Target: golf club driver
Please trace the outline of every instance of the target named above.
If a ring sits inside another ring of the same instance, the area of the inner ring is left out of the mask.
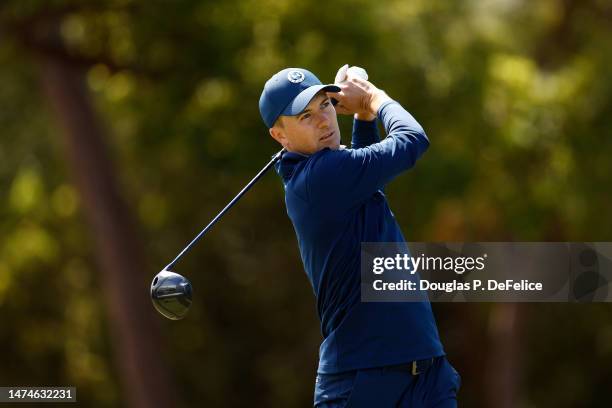
[[[157,311],[167,318],[173,320],[179,320],[185,317],[192,303],[192,287],[190,281],[181,275],[169,270],[176,264],[180,258],[188,252],[213,226],[263,175],[280,159],[284,149],[274,155],[270,161],[212,220],[164,269],[155,276],[152,282],[150,292],[151,298],[154,306]]]

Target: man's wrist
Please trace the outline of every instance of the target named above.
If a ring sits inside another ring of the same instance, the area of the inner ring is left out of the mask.
[[[391,98],[383,91],[379,89],[374,93],[371,95],[370,104],[370,109],[369,113],[374,115],[375,117],[377,114],[379,109],[382,105],[384,103],[391,100]]]
[[[359,113],[355,113],[354,118],[355,119],[362,121],[365,121],[370,122],[376,119],[376,114],[373,114],[369,112],[361,112]]]

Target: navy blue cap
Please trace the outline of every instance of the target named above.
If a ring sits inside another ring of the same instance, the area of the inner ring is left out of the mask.
[[[280,115],[291,116],[297,115],[305,109],[312,99],[319,91],[324,90],[330,92],[340,92],[341,89],[333,84],[323,85],[319,79],[310,71],[300,68],[286,68],[275,74],[266,82],[259,101],[259,107],[262,118],[267,127],[271,129]]]

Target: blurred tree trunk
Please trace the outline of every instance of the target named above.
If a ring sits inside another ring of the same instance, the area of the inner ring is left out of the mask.
[[[136,233],[135,222],[126,204],[121,198],[104,141],[104,131],[93,108],[84,80],[84,72],[60,57],[42,54],[40,58],[40,73],[44,92],[62,130],[66,160],[83,202],[85,213],[95,239],[97,259],[102,272],[102,281],[117,366],[119,370],[126,403],[132,407],[170,407],[178,404],[174,397],[174,388],[164,362],[158,325],[148,294],[149,277],[146,273],[143,252]]]
[[[519,405],[520,399],[521,345],[521,326],[524,306],[519,303],[500,303],[492,305],[489,322],[489,348],[487,366],[483,371],[486,375],[485,381],[485,402],[484,406],[500,408],[513,408]]]

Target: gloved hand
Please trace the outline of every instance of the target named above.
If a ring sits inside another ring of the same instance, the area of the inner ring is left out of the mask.
[[[388,96],[369,82],[367,72],[362,68],[345,64],[337,72],[334,83],[343,90],[339,93],[327,93],[332,100],[338,114],[355,114],[355,119],[370,121],[376,119],[376,111],[370,108],[377,108],[379,103],[371,103],[379,100],[384,95],[388,100]],[[341,99],[345,103],[338,103]]]
[[[339,84],[343,83],[351,77],[355,76],[368,81],[368,76],[367,72],[363,68],[355,66],[350,67],[346,64],[340,68],[335,77],[334,83]]]
[[[348,78],[354,76],[367,80],[368,78],[367,72],[363,68],[355,66],[351,67],[347,64],[345,64],[338,70],[334,80],[334,84],[339,85],[350,79]],[[338,103],[337,99],[331,97],[332,103],[334,106]]]

